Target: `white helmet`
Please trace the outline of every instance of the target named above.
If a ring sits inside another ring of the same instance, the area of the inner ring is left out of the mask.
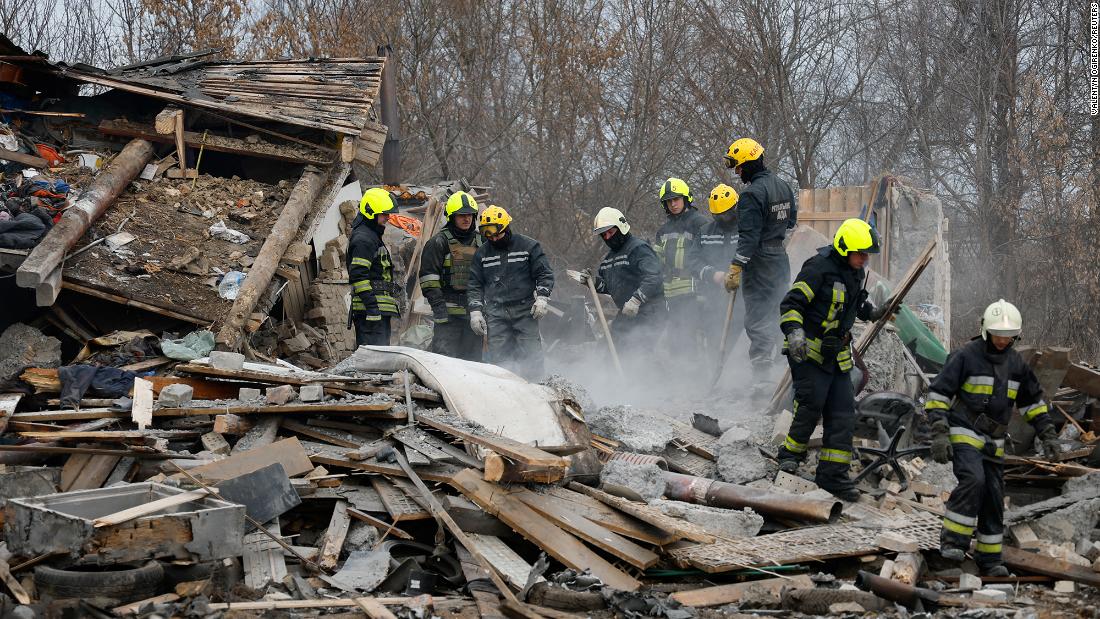
[[[617,209],[609,207],[603,207],[595,217],[593,234],[601,234],[613,227],[617,227],[622,235],[629,233],[630,226],[622,212]]]
[[[983,339],[988,340],[990,335],[1005,337],[1017,337],[1022,331],[1022,319],[1021,314],[1015,306],[1001,298],[987,307],[984,312],[982,320],[981,335]]]

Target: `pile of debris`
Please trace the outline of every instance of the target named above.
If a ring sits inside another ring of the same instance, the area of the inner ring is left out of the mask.
[[[782,609],[817,614],[925,608],[991,608],[1029,612],[1069,602],[1090,603],[1100,582],[1099,470],[1075,461],[1090,457],[1097,438],[1080,424],[1092,422],[1100,373],[1050,350],[1032,355],[1044,380],[1057,381],[1055,405],[1067,410],[1065,462],[1051,463],[1020,455],[1009,459],[1010,530],[1017,546],[1005,552],[1016,577],[983,580],[936,563],[942,502],[951,486],[949,472],[910,454],[895,468],[867,466],[861,501],[844,505],[799,476],[778,474],[765,463],[756,481],[734,478],[728,454],[755,451],[769,439],[698,416],[694,424],[629,409],[593,410],[584,394],[557,379],[535,386],[501,369],[406,348],[364,348],[323,373],[286,363],[252,363],[239,354],[213,351],[210,332],[168,341],[145,334],[120,334],[90,342],[77,363],[61,366],[59,342],[21,324],[0,336],[5,358],[0,399],[0,500],[4,501],[0,613],[197,616],[228,610],[286,610],[304,614],[350,610],[388,618],[403,607],[416,614],[548,617],[605,611],[637,616],[689,617],[697,608]],[[866,457],[884,446],[875,441],[860,449]]]

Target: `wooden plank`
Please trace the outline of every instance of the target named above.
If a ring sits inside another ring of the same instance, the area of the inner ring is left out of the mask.
[[[350,527],[350,516],[348,512],[348,505],[346,501],[337,501],[320,546],[321,551],[318,564],[327,569],[335,569],[347,535]]]
[[[9,393],[7,394],[0,394],[0,434],[3,434],[6,430],[10,418],[14,413],[24,394],[16,393]]]
[[[613,566],[574,537],[560,529],[503,488],[482,480],[475,470],[466,470],[455,476],[452,486],[476,503],[484,510],[500,519],[562,563],[576,570],[589,570],[606,585],[620,590],[633,591],[640,587],[640,583],[632,577]]]
[[[669,597],[683,605],[697,608],[723,605],[740,602],[747,593],[766,592],[773,595],[778,600],[782,589],[804,589],[816,586],[808,575],[800,574],[789,578],[774,578],[715,586],[691,590],[674,592]]]
[[[181,599],[181,596],[175,593],[166,593],[121,606],[115,607],[111,610],[118,616],[124,616],[136,614],[144,607],[148,605],[155,605],[175,602]]]
[[[367,597],[361,597],[354,600],[357,606],[361,609],[372,619],[397,619],[397,617],[375,598]]]
[[[176,370],[192,374],[260,383],[301,385],[314,384],[337,387],[348,392],[368,394],[379,393],[400,397],[404,397],[404,389],[399,389],[362,384],[354,379],[318,374],[303,375],[286,372],[281,373],[252,369],[247,366],[241,370],[224,370],[200,364],[191,363],[176,366]],[[433,392],[419,392],[413,391],[412,398],[432,402],[442,402],[441,396]]]
[[[1088,568],[1075,565],[1063,560],[1022,550],[1011,546],[1003,546],[1003,559],[1008,566],[1016,569],[1052,577],[1061,580],[1069,580],[1094,587],[1100,587],[1100,573],[1095,572]]]
[[[270,536],[259,530],[254,530],[244,536],[243,542],[244,546],[243,561],[245,584],[251,588],[261,590],[271,583],[281,583],[287,575],[284,549]],[[272,536],[281,537],[281,530],[278,518],[263,526]]]
[[[269,445],[274,442],[283,419],[281,416],[270,416],[261,419],[258,423],[247,431],[237,442],[231,450],[230,455],[237,455],[252,450]]]
[[[357,442],[340,436],[335,431],[312,427],[290,419],[284,419],[282,423],[282,428],[323,442],[342,447],[355,449],[363,445],[362,441]]]
[[[188,470],[192,475],[205,481],[219,481],[250,473],[275,463],[281,464],[288,477],[292,477],[313,471],[314,466],[297,438],[289,438],[249,451]]]
[[[204,498],[209,494],[204,490],[195,490],[169,496],[98,518],[94,519],[94,527],[99,528],[118,524],[153,514],[166,509]]]
[[[349,507],[347,511],[350,516],[355,519],[369,524],[377,529],[381,533],[386,533],[402,539],[413,540],[412,536],[396,526],[396,522],[392,523],[388,523],[359,510]]]
[[[264,610],[302,609],[321,608],[359,607],[354,599],[329,598],[324,599],[292,600],[241,602],[219,603],[209,603],[208,608],[212,610],[235,610],[239,611]],[[381,604],[399,606],[409,603],[413,598],[406,597],[382,597],[374,599]],[[437,604],[445,598],[434,598]]]
[[[492,450],[506,457],[531,465],[554,467],[568,466],[568,462],[564,458],[551,454],[532,446],[501,436],[476,434],[462,430],[433,415],[422,413],[416,418],[419,422],[466,441]]]
[[[373,459],[358,461],[347,458],[324,453],[317,453],[309,456],[311,460],[316,464],[327,466],[341,467],[393,476],[402,476],[403,474],[400,468],[392,464],[378,462]],[[450,483],[453,478],[461,469],[448,463],[437,462],[430,466],[417,468],[417,474],[426,480],[446,483]]]
[[[437,445],[438,440],[422,431],[413,426],[408,426],[394,431],[391,436],[398,441],[421,454],[431,460],[439,460],[451,462],[456,461],[452,456]]]
[[[646,504],[633,502],[575,482],[571,482],[568,488],[587,495],[634,517],[677,535],[682,539],[686,539],[706,544],[715,542],[716,538],[699,527],[686,521],[670,517]]]
[[[9,565],[6,560],[0,558],[0,580],[3,581],[17,601],[21,604],[29,604],[33,601],[30,596],[15,577],[11,574]]]
[[[649,523],[623,513],[591,497],[560,487],[548,487],[542,501],[555,503],[560,509],[573,511],[609,530],[627,537],[655,545],[667,545],[681,538],[677,535],[664,530]]]
[[[1077,389],[1093,397],[1100,398],[1100,370],[1095,369],[1079,363],[1072,363],[1068,368],[1062,384],[1065,386]]]
[[[91,455],[76,476],[67,487],[62,489],[63,492],[77,490],[92,489],[101,487],[120,460],[120,456],[106,455]]]
[[[144,429],[152,424],[153,398],[153,386],[151,382],[142,378],[138,377],[134,379],[134,384],[131,391],[133,395],[133,402],[131,412],[131,420],[137,425],[139,429]]]
[[[45,159],[41,157],[11,150],[6,148],[0,147],[0,159],[21,163],[28,166],[44,170],[49,167],[49,162]]]
[[[574,512],[562,509],[552,501],[545,501],[543,496],[529,491],[520,491],[515,495],[527,505],[563,529],[598,548],[615,556],[640,569],[646,569],[656,564],[660,558],[655,553],[610,531]]]
[[[205,150],[248,156],[266,159],[318,165],[327,165],[331,158],[323,152],[296,146],[271,144],[267,142],[249,143],[244,140],[215,134],[207,134],[204,139],[203,134],[190,131],[183,131],[183,139],[186,145],[195,148],[203,146]],[[140,137],[152,142],[175,143],[175,137],[158,134],[148,126],[122,119],[100,121],[98,131],[106,135],[130,137]]]
[[[477,546],[478,550],[489,562],[505,581],[517,589],[523,589],[526,585],[532,566],[521,557],[498,537],[473,533],[467,533],[471,541]],[[544,580],[541,576],[538,580]]]
[[[66,492],[70,490],[83,469],[90,460],[91,455],[78,453],[73,455],[68,458],[62,468],[59,486],[59,491]]]
[[[83,281],[79,281],[66,275],[62,283],[62,287],[79,293],[124,305],[133,307],[198,325],[207,328],[214,320],[189,314],[183,308],[162,306],[152,301],[141,301],[98,289]]]
[[[372,477],[370,481],[394,522],[428,519],[432,518],[430,512],[422,507],[404,492],[387,479],[379,477]]]
[[[1043,349],[1042,353],[1034,363],[1034,371],[1048,400],[1053,399],[1055,394],[1063,383],[1068,371],[1070,363],[1069,354],[1070,348],[1048,347]]]

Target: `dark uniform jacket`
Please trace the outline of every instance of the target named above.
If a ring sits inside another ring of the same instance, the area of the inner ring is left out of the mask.
[[[826,246],[804,263],[792,286],[780,304],[780,326],[785,336],[797,328],[803,328],[809,348],[808,358],[826,368],[831,368],[834,360],[841,371],[851,370],[850,331],[856,319],[867,320],[874,307],[866,301],[867,293],[864,287],[865,271],[850,268],[845,257],[836,252],[832,246]]]
[[[704,289],[709,290],[713,289],[717,292],[725,293],[724,289],[707,285],[716,271],[726,273],[736,250],[739,236],[738,231],[738,222],[734,221],[731,225],[722,227],[716,219],[708,223],[701,233],[699,259],[696,278],[703,283]]]
[[[737,206],[740,220],[739,225],[738,245],[732,262],[745,267],[762,247],[781,247],[787,230],[795,226],[797,219],[797,201],[791,187],[784,181],[776,177],[770,170],[764,169],[756,174],[741,193]]]
[[[358,215],[354,221],[347,254],[347,265],[352,292],[352,301],[351,308],[353,313],[365,313],[369,318],[400,315],[395,295],[396,287],[394,280],[392,261],[388,250],[382,239],[384,227],[377,225],[374,221]]]
[[[491,242],[484,243],[476,252],[471,267],[467,295],[469,311],[479,311],[496,306],[533,305],[534,296],[550,296],[554,283],[554,275],[548,259],[538,242],[522,234],[512,233],[505,248],[498,248]]]
[[[637,297],[642,304],[643,309],[649,304],[663,296],[663,281],[660,261],[653,249],[648,243],[632,234],[627,234],[621,247],[607,253],[598,268],[597,292],[609,294],[619,309],[633,297]]]
[[[1013,406],[1017,406],[1025,419],[1039,431],[1052,424],[1038,379],[1029,366],[1013,348],[998,353],[984,340],[978,338],[950,354],[944,367],[931,384],[925,408],[931,418],[948,417],[953,442],[970,442],[956,438],[969,436],[960,427],[997,439],[1002,438],[1010,419]],[[983,442],[983,436],[971,437]],[[973,445],[981,450],[982,445]]]
[[[482,243],[482,238],[473,227],[464,234],[448,224],[425,244],[422,255],[419,282],[423,294],[431,306],[436,322],[446,322],[449,316],[466,316],[467,292],[470,268],[475,254]]]
[[[696,293],[697,286],[693,267],[699,260],[699,241],[703,230],[711,220],[689,205],[678,215],[669,215],[655,235],[654,249],[661,262],[664,276],[664,296],[668,298]]]

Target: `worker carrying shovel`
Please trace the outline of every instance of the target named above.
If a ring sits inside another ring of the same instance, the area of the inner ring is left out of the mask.
[[[1037,376],[1013,347],[1022,330],[1022,316],[1015,306],[1002,299],[988,306],[983,315],[979,337],[950,355],[942,370],[931,384],[925,407],[932,429],[931,455],[939,464],[951,461],[958,484],[946,502],[941,534],[941,556],[961,563],[975,536],[975,560],[982,576],[1009,576],[1002,559],[1004,496],[1004,440],[1014,405],[1036,430],[1044,455],[1053,461],[1059,451],[1056,432]]]
[[[652,348],[660,336],[667,313],[663,297],[663,278],[660,260],[649,243],[630,233],[631,228],[622,212],[615,208],[604,207],[595,216],[593,233],[599,235],[609,250],[601,262],[596,273],[569,271],[569,277],[587,287],[591,281],[596,292],[608,294],[620,310],[610,327],[610,332],[619,351],[631,358],[644,357],[646,347]]]

